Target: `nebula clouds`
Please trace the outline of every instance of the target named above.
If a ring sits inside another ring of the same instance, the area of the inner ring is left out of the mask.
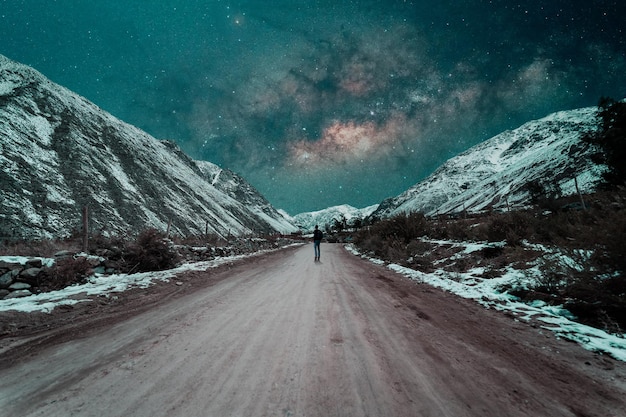
[[[260,1],[160,2],[110,1],[98,6],[76,6],[72,1],[40,2],[25,0],[8,3],[0,15],[0,38],[7,39],[0,51],[10,58],[32,65],[49,77],[83,95],[120,118],[142,128],[158,138],[174,139],[192,158],[209,160],[242,174],[277,206],[293,214],[343,203],[363,207],[404,191],[453,155],[496,134],[553,111],[596,104],[601,95],[623,98],[626,92],[624,78],[626,62],[622,3],[613,1],[512,2],[499,0],[464,2],[386,1],[289,1],[268,3]]]

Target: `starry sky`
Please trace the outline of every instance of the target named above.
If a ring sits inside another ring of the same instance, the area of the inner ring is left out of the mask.
[[[49,78],[83,96],[119,118],[143,129],[157,138],[175,140],[191,158],[207,160],[239,173],[279,208],[295,214],[341,204],[365,207],[401,193],[430,173],[449,158],[475,144],[551,112],[598,104],[600,96],[626,97],[626,26],[624,1],[535,0],[531,1],[478,0],[474,1],[376,0],[203,0],[93,0],[0,0],[0,53],[37,69]]]

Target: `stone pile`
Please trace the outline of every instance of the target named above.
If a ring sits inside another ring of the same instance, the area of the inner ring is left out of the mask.
[[[33,294],[34,288],[38,286],[38,278],[44,269],[44,265],[41,258],[27,258],[24,263],[14,262],[0,261],[0,299],[5,299],[25,297]]]
[[[70,257],[77,258],[83,257],[87,259],[93,269],[93,272],[104,273],[113,273],[114,269],[105,267],[106,261],[104,258],[82,254],[77,254],[67,251],[61,251],[54,254],[54,259],[35,257],[15,257],[15,260],[0,260],[0,300],[7,299],[26,297],[40,292],[39,287],[46,271],[46,269],[52,267],[56,261]]]

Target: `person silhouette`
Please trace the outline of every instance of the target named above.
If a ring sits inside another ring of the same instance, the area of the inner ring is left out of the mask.
[[[320,259],[320,244],[323,237],[323,234],[321,230],[320,231],[317,224],[315,228],[313,235],[314,251],[315,257],[315,261],[319,261]]]

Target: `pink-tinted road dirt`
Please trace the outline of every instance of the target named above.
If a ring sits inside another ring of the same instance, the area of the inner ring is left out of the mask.
[[[550,332],[408,279],[347,253],[340,245],[322,244],[321,262],[313,262],[313,246],[291,248],[206,272],[190,272],[146,290],[135,290],[107,300],[96,300],[48,315],[1,315],[23,331],[6,332],[0,345],[0,416],[188,416],[207,417],[241,416],[388,417],[430,416],[435,417],[626,416],[626,367],[621,362],[583,350],[579,345],[557,339]]]

